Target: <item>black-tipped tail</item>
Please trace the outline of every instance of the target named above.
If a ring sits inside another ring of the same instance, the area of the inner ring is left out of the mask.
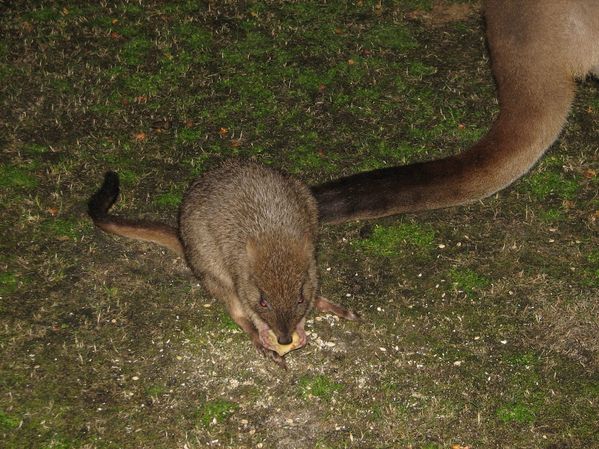
[[[114,172],[110,171],[105,174],[104,181],[101,187],[90,199],[88,203],[88,213],[94,222],[94,224],[104,231],[110,233],[134,239],[156,243],[166,247],[178,254],[184,257],[184,250],[178,235],[178,230],[175,228],[162,223],[142,220],[134,220],[120,217],[109,214],[109,210],[116,201],[119,194],[119,180],[118,175]]]
[[[104,181],[101,187],[90,199],[88,203],[88,213],[95,222],[104,219],[108,216],[108,212],[111,207],[116,201],[119,194],[119,178],[116,172],[109,171],[105,174]]]

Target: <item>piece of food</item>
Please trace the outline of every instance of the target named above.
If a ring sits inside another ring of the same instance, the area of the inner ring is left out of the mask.
[[[282,345],[278,343],[277,338],[275,334],[272,330],[269,330],[268,335],[269,342],[271,346],[271,348],[281,356],[282,356],[293,350],[298,348],[300,340],[300,337],[297,332],[293,332],[292,337],[292,342],[286,345]]]

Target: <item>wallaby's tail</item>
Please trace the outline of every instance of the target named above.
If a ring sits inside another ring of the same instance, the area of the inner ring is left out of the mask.
[[[571,103],[574,89],[571,81],[562,85],[562,90],[544,92],[545,99],[540,106],[533,102],[502,110],[488,134],[466,151],[457,155],[442,159],[360,173],[311,187],[318,204],[321,223],[340,223],[354,219],[366,219],[393,215],[401,213],[442,208],[470,203],[486,197],[506,187],[528,171],[557,137],[563,125]],[[548,107],[543,112],[540,107]]]
[[[134,239],[152,242],[168,248],[181,256],[184,256],[184,250],[179,238],[177,229],[162,223],[127,219],[115,216],[109,214],[109,209],[116,202],[119,192],[119,180],[118,175],[114,172],[107,172],[101,187],[90,199],[88,203],[88,213],[94,222],[95,225],[106,232],[115,234]]]
[[[320,221],[326,223],[340,223],[354,219],[373,218],[415,211],[448,207],[469,203],[486,197],[504,188],[526,173],[557,138],[566,120],[574,95],[574,63],[568,60],[568,49],[561,49],[559,61],[547,60],[553,50],[544,47],[555,45],[551,39],[538,39],[534,45],[517,45],[507,36],[502,37],[495,22],[488,21],[489,42],[498,92],[500,112],[488,133],[468,150],[458,155],[431,161],[364,172],[311,187],[319,207]],[[544,58],[537,58],[537,52],[546,54]]]

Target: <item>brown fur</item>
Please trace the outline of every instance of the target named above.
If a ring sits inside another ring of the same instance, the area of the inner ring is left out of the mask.
[[[321,221],[328,223],[338,223],[353,219],[381,217],[406,212],[447,207],[469,203],[488,196],[509,185],[527,172],[557,138],[566,120],[574,95],[576,79],[598,71],[599,63],[599,0],[488,0],[485,9],[488,42],[499,99],[500,112],[487,135],[462,154],[438,160],[365,172],[316,186],[312,190],[318,202]]]
[[[218,169],[204,174],[190,186],[182,201],[179,218],[179,230],[160,224],[125,219],[109,215],[108,211],[118,195],[118,176],[109,172],[101,189],[89,201],[89,212],[96,225],[105,231],[131,238],[158,243],[184,255],[191,269],[202,281],[206,289],[225,304],[231,316],[249,336],[259,350],[283,366],[285,362],[273,349],[267,336],[270,330],[274,332],[280,344],[289,344],[295,331],[300,335],[300,347],[308,341],[304,330],[305,317],[315,305],[318,310],[331,312],[348,319],[358,318],[352,312],[317,295],[318,283],[316,270],[315,249],[318,227],[316,203],[308,188],[297,180],[255,163],[228,162]]]

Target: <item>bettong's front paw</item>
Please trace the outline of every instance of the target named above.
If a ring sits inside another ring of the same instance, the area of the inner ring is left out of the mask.
[[[280,367],[287,370],[287,365],[285,361],[283,356],[279,355],[277,352],[263,346],[260,341],[255,341],[254,344],[258,352],[262,354],[265,358],[270,359]]]

